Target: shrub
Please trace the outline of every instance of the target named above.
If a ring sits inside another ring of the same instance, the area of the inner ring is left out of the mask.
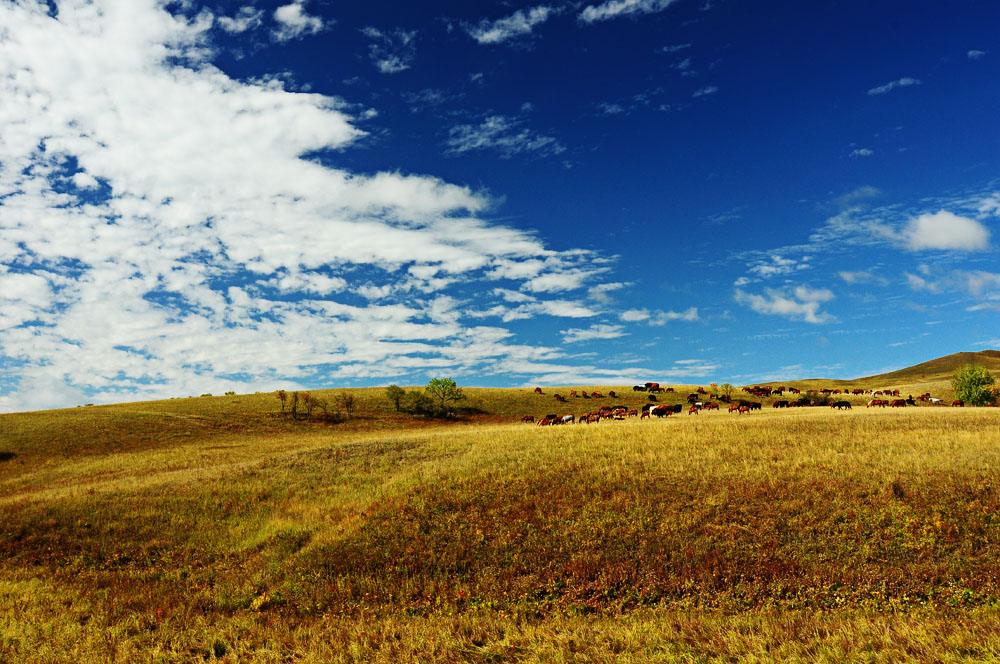
[[[972,406],[984,406],[993,402],[995,397],[992,389],[996,379],[984,365],[968,364],[956,370],[952,378],[952,385],[957,398]]]
[[[406,394],[405,390],[397,385],[393,384],[386,388],[386,397],[394,406],[397,413],[401,410],[401,401],[405,398]]]
[[[417,415],[430,415],[435,413],[435,404],[432,398],[424,392],[420,391],[415,391],[407,394],[406,399],[406,410],[411,413]]]

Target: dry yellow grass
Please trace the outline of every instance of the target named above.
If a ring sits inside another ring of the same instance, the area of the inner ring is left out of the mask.
[[[547,411],[554,387],[544,392],[469,390],[472,411],[463,422],[442,424],[393,415],[377,390],[359,393],[359,418],[343,425],[295,422],[273,416],[279,405],[272,395],[202,398],[0,417],[1,448],[16,455],[0,464],[0,652],[4,661],[51,662],[166,661],[531,661],[990,661],[1000,657],[996,607],[1000,581],[1000,412],[994,409],[909,408],[905,410],[766,409],[748,416],[706,412],[657,420],[551,427],[489,423]],[[619,392],[624,400],[640,404],[646,395]]]

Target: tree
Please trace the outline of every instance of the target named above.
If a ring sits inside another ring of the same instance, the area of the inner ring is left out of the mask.
[[[283,413],[285,409],[285,405],[287,400],[287,394],[285,390],[278,390],[276,393],[276,397],[280,400],[281,404],[281,412]]]
[[[401,403],[406,394],[404,389],[394,384],[392,384],[386,388],[386,397],[395,407],[396,412],[399,412],[401,408]]]
[[[424,391],[414,391],[406,394],[406,410],[415,415],[430,415],[434,413],[435,404],[432,398]]]
[[[952,385],[957,398],[972,406],[984,406],[993,402],[994,397],[992,389],[996,379],[984,365],[969,364],[957,369],[952,378]]]
[[[425,391],[438,401],[441,413],[447,413],[448,402],[456,402],[466,398],[464,394],[453,379],[449,378],[433,378],[425,388]]]
[[[351,394],[343,391],[337,398],[338,405],[343,408],[349,420],[352,417],[356,406],[355,397]]]
[[[732,395],[736,388],[730,383],[726,382],[719,387],[721,394],[726,395],[727,399],[731,399]]]

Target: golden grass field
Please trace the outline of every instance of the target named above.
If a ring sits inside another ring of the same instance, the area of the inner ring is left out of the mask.
[[[272,394],[203,397],[0,416],[0,649],[1,662],[686,662],[999,661],[1000,646],[1000,409],[919,406],[899,410],[863,408],[867,397],[852,397],[853,410],[767,408],[747,416],[717,412],[550,428],[519,424],[521,414],[579,413],[608,399],[555,404],[550,394],[569,390],[467,390],[466,412],[451,422],[395,414],[379,389],[351,390],[360,404],[354,418],[342,423],[290,421]],[[950,398],[944,378],[926,376],[897,386]],[[639,405],[648,397],[620,385],[616,402]],[[683,400],[688,387],[660,400]]]

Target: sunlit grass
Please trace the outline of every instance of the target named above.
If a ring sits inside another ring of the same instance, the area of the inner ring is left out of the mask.
[[[994,409],[771,410],[741,416],[724,412],[557,427],[495,423],[546,412],[552,390],[469,391],[470,410],[457,421],[441,422],[396,415],[377,389],[360,395],[356,420],[340,424],[295,422],[280,416],[274,396],[210,397],[1,417],[3,447],[16,455],[0,464],[0,649],[17,661],[190,661],[223,657],[236,661],[566,661],[898,661],[902,660],[989,661],[998,656],[997,600],[1000,584],[1000,413]],[[620,396],[639,404],[646,394]]]

